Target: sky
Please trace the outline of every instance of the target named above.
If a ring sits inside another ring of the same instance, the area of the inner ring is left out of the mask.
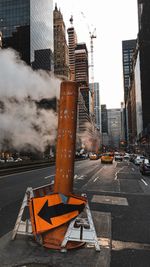
[[[94,51],[93,55],[94,61],[94,81],[99,83],[100,89],[100,104],[107,104],[107,108],[120,108],[120,104],[123,100],[123,81],[122,58],[122,40],[137,39],[138,27],[137,0],[91,0],[93,1],[85,0],[56,0],[53,4],[57,3],[57,6],[62,12],[66,28],[70,26],[69,18],[73,15],[74,22],[73,24],[77,34],[78,42],[85,42],[89,52],[89,66],[91,58],[90,47],[90,32],[95,34],[97,36],[93,40]],[[91,67],[89,67],[89,75],[91,80]],[[96,31],[94,32],[95,27]]]

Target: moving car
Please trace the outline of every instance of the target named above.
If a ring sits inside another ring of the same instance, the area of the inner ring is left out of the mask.
[[[91,153],[89,156],[90,160],[97,160],[99,158],[97,154],[95,153]]]
[[[123,160],[123,156],[119,154],[116,154],[114,158],[116,162],[117,161],[122,161]]]
[[[150,161],[149,160],[145,158],[142,163],[141,162],[139,169],[140,167],[140,171],[143,175],[146,174],[150,174]]]
[[[134,164],[136,165],[140,165],[143,161],[145,158],[143,155],[137,155],[135,159],[134,160]]]
[[[104,153],[101,158],[101,163],[108,163],[112,164],[113,162],[113,158],[112,154],[108,152],[109,153]]]
[[[125,161],[129,161],[130,159],[130,158],[129,154],[125,154],[124,157],[124,159]]]

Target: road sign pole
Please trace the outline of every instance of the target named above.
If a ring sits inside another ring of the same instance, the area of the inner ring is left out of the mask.
[[[73,191],[74,164],[75,153],[76,137],[77,114],[78,89],[77,83],[70,81],[64,81],[61,83],[60,94],[59,112],[58,125],[57,145],[56,152],[56,174],[54,184],[54,192],[61,193],[67,195]]]

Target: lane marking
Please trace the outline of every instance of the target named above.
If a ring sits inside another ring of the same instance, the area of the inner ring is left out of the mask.
[[[83,175],[78,176],[76,173],[74,176],[74,179],[76,179],[80,180],[81,178],[81,180],[85,178],[87,176]]]
[[[121,192],[121,188],[120,179],[117,179],[118,183],[118,191]]]
[[[135,171],[134,167],[133,169],[132,167],[132,171]]]
[[[129,242],[121,241],[112,240],[112,250],[116,250],[117,251],[125,249],[129,249],[142,250],[146,250],[150,251],[150,244],[142,243]]]
[[[83,186],[82,187],[82,188],[84,191],[87,187],[89,183],[90,185],[91,181],[93,184],[94,179],[98,178],[96,177],[97,178],[92,178],[88,180],[86,184]],[[93,176],[95,176],[99,174],[102,170],[106,168],[106,166],[103,166],[101,169],[96,172]],[[97,177],[100,178],[100,177],[101,176]]]
[[[112,250],[117,251],[119,251],[124,249],[139,250],[143,250],[150,251],[150,244],[143,243],[129,242],[124,241],[112,240]],[[109,238],[102,237],[98,237],[98,242],[100,246],[106,248],[110,248],[111,246],[111,239]],[[90,244],[87,244],[88,247],[94,247],[94,244],[88,243]]]
[[[141,180],[147,187],[148,185],[144,179],[142,177]]]
[[[16,176],[27,173],[32,172],[38,172],[39,170],[43,170],[51,167],[43,167],[45,168],[40,168],[26,171],[21,172],[23,171],[21,171],[16,173],[12,173],[7,175],[0,176],[0,180],[7,177],[14,176],[15,175]]]
[[[120,171],[124,168],[126,167],[124,165],[122,168],[115,173],[115,180],[119,179],[117,177],[117,176]]]
[[[78,176],[77,179],[79,180],[82,179],[80,180],[84,179],[85,175],[80,175],[82,176]]]
[[[99,177],[96,177],[93,182],[96,182]]]
[[[43,178],[46,179],[56,176],[54,175],[56,174],[54,174],[52,175],[50,175]]]

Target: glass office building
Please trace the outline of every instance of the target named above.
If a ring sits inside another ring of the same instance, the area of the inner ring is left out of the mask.
[[[2,32],[3,40],[3,48],[11,47],[19,52],[20,56],[27,64],[31,64],[35,69],[42,68],[40,69],[53,70],[53,0],[0,0],[0,31]]]

